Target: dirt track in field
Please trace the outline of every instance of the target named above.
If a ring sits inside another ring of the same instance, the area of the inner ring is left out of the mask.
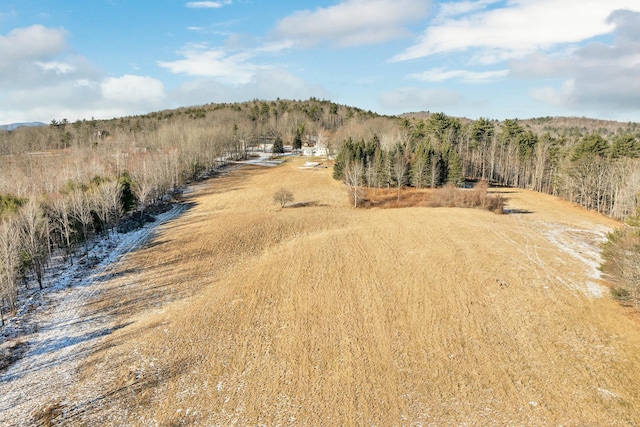
[[[99,350],[84,361],[58,422],[71,425],[438,425],[636,425],[640,423],[640,321],[611,300],[598,275],[598,244],[614,222],[551,197],[522,190],[507,190],[509,215],[459,208],[351,209],[341,184],[330,179],[331,169],[300,169],[301,159],[292,159],[278,168],[245,168],[203,184],[188,197],[193,205],[183,216],[162,227],[154,240],[117,266],[91,310],[111,310],[125,326],[105,337]],[[282,186],[295,194],[294,206],[282,209],[271,201],[273,193]]]

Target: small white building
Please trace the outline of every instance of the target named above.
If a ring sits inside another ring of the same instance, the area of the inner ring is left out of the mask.
[[[317,136],[309,136],[308,139],[307,146],[303,146],[301,149],[303,156],[328,156],[328,137],[319,135]]]
[[[302,147],[301,150],[301,154],[304,156],[326,156],[327,154],[327,148],[325,147],[320,147],[317,146],[313,147]]]
[[[302,147],[302,155],[305,156],[311,157],[316,156],[326,156],[328,151],[326,147]]]

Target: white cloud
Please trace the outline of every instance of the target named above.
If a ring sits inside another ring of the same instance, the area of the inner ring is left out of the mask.
[[[190,44],[178,52],[183,58],[173,61],[158,61],[157,64],[175,74],[184,74],[189,76],[214,78],[223,83],[239,85],[250,83],[257,72],[273,68],[271,65],[261,65],[255,62],[255,58],[261,55],[272,55],[277,54],[292,47],[292,43],[287,40],[278,40],[261,44],[253,38],[252,41],[258,46],[250,48],[242,48],[243,42],[233,37],[227,42],[229,46],[210,48],[205,44]]]
[[[467,14],[481,10],[495,3],[502,1],[503,0],[471,0],[467,1],[445,2],[439,5],[439,9],[437,17],[434,19],[437,21],[444,21],[453,17]]]
[[[175,91],[171,93],[171,97],[181,105],[194,105],[212,102],[236,102],[254,99],[274,99],[278,98],[303,99],[313,96],[320,98],[330,98],[328,92],[320,86],[308,83],[286,70],[275,68],[257,70],[247,83],[238,85],[224,85],[218,79],[204,78],[192,80],[184,83]]]
[[[106,78],[100,83],[101,93],[102,97],[107,101],[113,101],[118,103],[129,104],[161,105],[165,97],[163,82],[150,77],[131,75],[125,75],[118,78]]]
[[[418,80],[430,82],[440,82],[448,80],[455,79],[468,83],[481,83],[494,80],[500,78],[505,77],[510,74],[508,69],[489,71],[479,72],[464,70],[446,70],[442,68],[436,68],[422,72],[410,74],[409,77]]]
[[[219,79],[224,82],[235,84],[239,84],[248,83],[258,67],[249,61],[254,55],[254,53],[247,51],[231,54],[222,48],[208,49],[201,46],[189,46],[178,52],[185,58],[174,61],[157,61],[159,66],[167,69],[174,74],[185,74],[190,76],[207,77],[214,77]]]
[[[135,114],[140,114],[166,107],[166,98],[162,84],[158,81],[148,77],[126,75],[118,78],[94,79],[62,79],[45,86],[28,86],[16,87],[11,90],[0,90],[0,96],[3,101],[0,110],[0,124],[24,121],[41,121],[47,123],[54,119],[66,118],[72,121],[85,118],[109,118]]]
[[[285,39],[274,39],[265,42],[255,38],[235,34],[227,39],[224,47],[210,48],[207,44],[189,45],[178,52],[183,58],[175,61],[161,61],[157,64],[175,74],[184,74],[195,78],[184,82],[176,89],[170,92],[171,99],[178,105],[194,105],[212,102],[239,102],[257,98],[262,99],[288,98],[301,99],[310,97],[329,98],[329,94],[323,87],[305,81],[279,65],[265,60],[292,48],[292,41]]]
[[[225,0],[223,1],[204,1],[188,2],[186,3],[186,7],[191,8],[220,8],[226,5],[228,5],[232,4],[232,0]]]
[[[575,79],[569,79],[562,83],[561,88],[557,89],[553,87],[549,86],[540,87],[532,89],[530,93],[533,99],[543,102],[543,103],[556,106],[567,107],[567,100],[575,90]]]
[[[499,61],[511,58],[520,58],[539,50],[545,50],[563,44],[580,42],[601,35],[610,33],[615,27],[607,19],[614,10],[623,9],[640,11],[640,2],[634,0],[510,0],[505,7],[489,8],[468,15],[458,16],[457,12],[445,12],[445,18],[427,28],[416,44],[394,57],[391,61],[401,61],[415,59],[441,53],[466,51],[472,49],[480,50],[478,58],[486,63]],[[485,5],[491,2],[467,4],[468,8],[474,5]],[[453,16],[449,20],[446,16]]]
[[[268,69],[263,69],[256,73],[249,84],[242,89],[245,94],[244,99],[252,99],[251,93],[259,94],[261,99],[274,99],[279,97],[287,99],[304,99],[313,96],[320,98],[330,98],[328,92],[320,86],[309,83],[286,70],[278,68],[270,68]]]
[[[67,34],[64,29],[59,29],[47,28],[41,25],[33,25],[28,27],[14,29],[5,36],[0,36],[0,57],[5,64],[15,61],[21,61],[45,58],[50,58],[69,49],[64,38]]]
[[[40,61],[36,61],[35,64],[36,64],[46,71],[52,71],[58,74],[67,74],[76,70],[76,67],[72,64],[62,62],[58,61],[50,61],[46,62]]]
[[[407,36],[409,34],[406,25],[418,21],[427,15],[430,2],[422,0],[347,0],[335,5],[314,10],[304,10],[296,12],[280,20],[277,25],[274,33],[277,38],[290,39],[303,46],[310,46],[327,40],[334,45],[343,47],[381,43],[389,40]]]
[[[46,123],[53,119],[66,118],[70,120],[93,117],[104,118],[141,113],[163,107],[166,100],[162,83],[150,77],[126,75],[121,77],[104,78],[101,72],[85,57],[73,52],[66,42],[67,30],[34,26],[14,29],[5,35],[0,35],[0,97],[0,124],[21,121],[41,121]]]
[[[65,105],[80,106],[85,106],[97,98],[98,93],[97,87],[93,82],[65,80],[47,86],[31,87],[30,86],[18,87],[12,90],[3,93],[3,101],[15,108],[29,110],[40,107],[51,106],[51,118],[58,117],[55,111]]]
[[[7,123],[23,121],[39,121],[47,123],[54,119],[66,118],[72,121],[83,118],[98,117],[110,118],[115,116],[100,116],[99,111],[107,108],[100,95],[99,86],[95,81],[65,79],[61,79],[44,86],[32,86],[28,85],[16,87],[9,91],[0,91],[0,96],[3,100],[3,108],[0,108],[0,123]]]
[[[440,110],[459,103],[462,99],[459,93],[444,89],[405,88],[382,93],[379,97],[379,101],[382,106],[387,109],[396,111],[425,110]]]
[[[278,53],[290,49],[294,47],[294,42],[290,40],[282,40],[280,41],[268,42],[254,49],[256,53]]]
[[[184,82],[178,88],[171,91],[169,95],[173,101],[182,106],[187,105],[198,105],[213,102],[231,102],[235,101],[234,91],[232,86],[225,85],[214,79],[208,78],[196,78]]]
[[[73,79],[90,76],[96,77],[95,68],[81,55],[73,54],[65,39],[68,34],[64,29],[47,28],[39,25],[13,29],[6,35],[0,35],[0,89],[15,90],[23,87],[30,88],[42,86],[53,86],[64,80]]]
[[[610,23],[616,26],[614,43],[608,44],[594,42],[561,57],[541,54],[532,55],[521,61],[512,61],[511,66],[513,76],[525,79],[551,79],[562,81],[557,85],[549,84],[537,87],[530,92],[534,99],[551,105],[560,106],[574,110],[583,110],[609,116],[613,113],[636,113],[640,111],[640,39],[640,13],[625,11],[618,11],[611,16]]]

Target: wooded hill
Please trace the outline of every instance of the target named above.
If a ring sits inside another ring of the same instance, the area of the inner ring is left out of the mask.
[[[126,211],[140,211],[229,160],[245,158],[251,150],[272,146],[290,146],[295,150],[307,146],[322,145],[331,156],[336,155],[336,178],[342,178],[345,165],[357,162],[362,166],[362,180],[369,186],[438,186],[448,183],[459,184],[464,179],[486,180],[493,184],[528,188],[556,195],[620,220],[636,211],[640,179],[640,128],[638,124],[607,122],[586,119],[554,118],[497,121],[486,119],[472,120],[450,117],[442,113],[428,113],[391,117],[328,101],[312,98],[305,101],[283,100],[204,105],[107,120],[53,120],[49,126],[0,131],[0,218],[0,298],[13,309],[19,281],[39,280],[55,247],[71,255],[95,234],[107,234],[119,225]]]

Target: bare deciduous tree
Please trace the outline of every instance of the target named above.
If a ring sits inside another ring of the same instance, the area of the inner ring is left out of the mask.
[[[119,225],[120,220],[124,214],[124,210],[122,200],[123,185],[119,181],[114,179],[114,180],[109,182],[105,188],[103,189],[105,198],[109,206],[110,212],[111,217],[113,222],[113,226],[117,228]]]
[[[89,229],[93,222],[91,211],[93,209],[91,201],[86,192],[81,189],[77,189],[72,192],[69,199],[70,207],[70,215],[81,225],[83,233],[83,239],[85,242],[85,249],[87,242]]]
[[[16,222],[7,219],[0,221],[0,298],[2,302],[0,305],[0,317],[3,326],[4,324],[4,316],[2,311],[5,301],[8,303],[10,310],[14,310],[16,305],[18,270],[20,261],[19,254],[20,249],[19,244],[19,232]]]
[[[71,207],[69,202],[66,197],[60,194],[54,194],[49,199],[47,209],[47,215],[52,222],[53,229],[58,231],[62,242],[60,242],[64,248],[65,258],[67,258],[71,251],[72,247],[72,237],[75,231],[71,220],[70,211]]]
[[[274,202],[279,203],[282,208],[284,208],[287,204],[293,201],[293,194],[289,191],[284,189],[280,189],[274,193],[274,194],[273,198]]]
[[[42,208],[38,202],[31,199],[19,210],[20,226],[21,233],[20,240],[22,249],[27,256],[31,268],[35,275],[39,285],[40,289],[43,289],[42,281],[44,273],[44,269],[49,257],[49,225]]]
[[[137,170],[133,175],[134,182],[133,180],[132,190],[138,201],[139,209],[142,213],[151,200],[151,196],[154,190],[153,179],[146,161],[143,161],[143,167]]]
[[[612,294],[619,299],[636,306],[640,306],[640,229],[637,227],[626,227],[614,231],[607,236],[607,241],[604,245],[603,250],[603,257],[604,261],[602,269],[616,285],[612,290]]]
[[[362,184],[364,169],[362,162],[356,160],[347,162],[344,168],[344,179],[349,191],[350,197],[353,199],[354,207],[357,208],[359,199],[360,201],[363,196]]]
[[[393,167],[393,176],[396,184],[397,190],[397,200],[400,200],[401,189],[406,185],[407,181],[408,164],[407,161],[400,151],[398,151],[394,160]]]
[[[120,200],[121,190],[121,184],[116,180],[102,182],[92,193],[93,203],[95,211],[103,225],[103,231],[106,235],[112,227],[117,225],[118,221],[122,215],[122,208]]]

